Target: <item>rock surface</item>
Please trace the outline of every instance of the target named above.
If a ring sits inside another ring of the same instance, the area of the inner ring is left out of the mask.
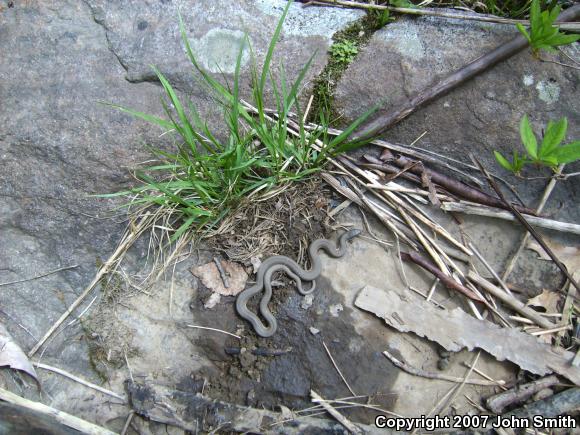
[[[569,120],[568,141],[580,137],[580,75],[577,70],[552,63],[538,61],[526,50],[494,67],[410,116],[383,135],[390,141],[410,144],[426,130],[427,134],[415,145],[469,162],[468,153],[473,153],[484,162],[489,169],[505,174],[493,158],[493,150],[498,150],[510,157],[512,148],[523,152],[518,133],[519,121],[524,114],[528,114],[538,135],[549,119],[556,120],[565,115]],[[416,92],[434,83],[510,39],[517,34],[517,30],[511,26],[430,17],[402,18],[376,32],[369,43],[343,75],[337,87],[335,97],[336,109],[348,120],[357,116],[383,100],[387,108],[394,107]],[[577,178],[557,185],[547,212],[569,222],[578,222],[580,218],[580,207],[565,207],[566,199],[580,194],[580,183]],[[546,180],[534,180],[518,183],[518,191],[533,205],[538,199]],[[563,48],[576,60],[580,54],[580,43]],[[543,57],[571,63],[566,57],[543,54]],[[531,175],[549,175],[551,171],[531,171]],[[570,172],[577,171],[580,165],[574,164],[566,169]]]
[[[212,125],[220,125],[221,111],[195,83],[186,60],[177,26],[177,1],[49,0],[41,2],[0,2],[0,284],[29,278],[66,266],[77,266],[39,279],[1,286],[0,319],[23,349],[28,351],[92,280],[99,260],[108,258],[123,232],[122,214],[110,219],[112,202],[87,196],[122,189],[133,183],[128,169],[149,157],[142,144],[164,145],[160,130],[97,102],[111,102],[159,115],[161,90],[149,65],[157,65],[183,93],[187,93]],[[202,307],[208,296],[188,272],[193,262],[210,261],[202,255],[177,266],[172,282],[162,280],[150,295],[134,289],[118,309],[102,313],[99,330],[84,317],[53,337],[42,354],[42,360],[122,394],[124,379],[134,375],[186,389],[206,385],[200,373],[223,379],[208,390],[257,406],[271,406],[278,401],[302,407],[311,387],[338,398],[349,394],[320,344],[323,338],[358,392],[390,391],[397,373],[378,352],[387,345],[401,352],[410,363],[435,370],[437,360],[430,344],[385,330],[380,322],[353,309],[352,299],[363,284],[401,286],[397,260],[375,244],[356,240],[352,252],[358,255],[325,264],[324,280],[311,306],[301,309],[302,298],[284,293],[278,311],[282,332],[273,342],[258,342],[259,346],[274,345],[283,350],[290,342],[296,350],[274,360],[245,357],[240,366],[232,365],[223,348],[241,344],[230,336],[190,328],[185,325],[208,325],[236,333],[242,321],[234,314],[231,298],[208,311]],[[570,137],[578,137],[578,73],[552,64],[534,63],[523,53],[412,117],[387,135],[391,139],[410,142],[428,126],[430,147],[449,153],[465,154],[465,144],[486,157],[494,147],[504,150],[517,139],[516,123],[525,110],[537,123],[566,113],[571,124]],[[377,33],[339,83],[337,101],[346,117],[354,116],[383,95],[392,103],[510,36],[510,29],[420,19],[402,20]],[[281,0],[231,1],[191,0],[179,2],[187,33],[203,66],[217,75],[216,59],[227,78],[244,34],[248,35],[258,59],[263,59],[272,30],[286,2]],[[284,62],[291,77],[311,55],[316,54],[306,81],[310,81],[323,69],[331,35],[363,13],[295,4],[290,9],[274,62]],[[0,373],[2,386],[120,432],[129,409],[79,384],[39,370],[45,394],[41,395],[5,370]],[[511,225],[491,227],[484,219],[471,219],[467,225],[488,259],[500,264],[518,238]],[[427,413],[447,384],[422,383],[403,375],[394,395],[377,399],[382,406],[420,407]],[[578,193],[578,183],[560,183],[550,212],[578,222],[578,207],[557,209],[559,202]],[[138,269],[148,254],[145,241],[132,250],[128,264]],[[120,339],[122,334],[132,347],[118,349],[116,354],[102,354],[103,345]],[[93,314],[103,298],[114,298],[116,289],[104,286],[89,313]],[[424,275],[407,272],[411,282],[423,289],[431,285]],[[143,433],[167,433],[166,428],[136,421]],[[243,81],[247,90],[249,59],[244,56]],[[527,190],[528,196],[537,196],[539,181]],[[331,315],[328,307],[340,305],[345,310]],[[346,217],[362,228],[359,215]],[[84,304],[65,324],[84,311]],[[317,335],[305,332],[316,325]],[[492,373],[493,362],[483,370]]]
[[[41,2],[9,2],[2,0],[0,6],[0,193],[0,283],[29,278],[66,266],[79,266],[40,279],[4,286],[0,295],[0,317],[22,348],[28,351],[85,288],[95,275],[97,261],[109,257],[123,230],[122,214],[108,220],[113,203],[87,195],[118,191],[132,184],[129,169],[149,158],[142,143],[161,144],[159,129],[99,103],[103,100],[161,116],[161,88],[154,81],[150,65],[156,65],[184,90],[189,90],[192,99],[209,121],[218,124],[221,112],[198,87],[191,76],[178,30],[177,2],[169,0],[140,2],[49,0]],[[258,59],[263,59],[271,34],[286,2],[273,0],[235,2],[206,0],[179,3],[192,43],[205,66],[211,71],[217,58],[226,74],[231,71],[232,54],[241,35],[247,32]],[[276,57],[275,62],[286,61],[291,78],[303,61],[316,54],[307,80],[312,79],[323,67],[331,34],[362,14],[358,12],[310,8],[304,10],[297,4],[292,6],[279,48],[284,58]],[[55,337],[43,354],[43,361],[53,362],[94,382],[99,380],[93,368],[84,331],[78,322]],[[70,384],[65,391],[61,380],[50,377],[45,384],[45,390],[53,399],[54,406],[95,419],[95,406],[74,399]],[[136,263],[146,251],[139,248],[134,253]],[[248,83],[247,62],[243,82]]]

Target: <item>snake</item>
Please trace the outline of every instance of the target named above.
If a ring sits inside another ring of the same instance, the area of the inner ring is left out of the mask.
[[[337,245],[326,239],[318,239],[312,242],[308,249],[308,253],[310,260],[311,268],[307,270],[303,269],[297,262],[286,256],[278,255],[269,257],[259,267],[257,272],[256,283],[239,294],[236,301],[236,310],[240,316],[250,322],[257,334],[263,337],[271,337],[277,331],[277,321],[269,309],[268,304],[272,296],[272,278],[276,272],[284,272],[293,280],[299,293],[306,295],[312,293],[316,287],[315,279],[322,273],[322,264],[318,252],[323,249],[331,258],[341,258],[346,252],[346,242],[362,233],[360,229],[353,229],[343,233],[339,238]],[[262,322],[259,317],[248,309],[247,304],[250,298],[263,290],[264,292],[259,304],[259,312],[265,320],[267,325]],[[302,282],[311,282],[310,288],[305,289]]]

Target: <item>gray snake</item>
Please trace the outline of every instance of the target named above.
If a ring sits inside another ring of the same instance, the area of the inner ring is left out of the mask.
[[[310,270],[305,270],[296,262],[287,256],[273,256],[264,261],[258,269],[256,283],[239,294],[236,301],[236,308],[239,315],[250,322],[257,334],[263,337],[270,337],[277,331],[277,321],[267,306],[272,296],[271,279],[275,272],[282,271],[292,278],[296,285],[298,291],[303,295],[309,294],[315,290],[315,279],[321,274],[322,266],[318,251],[322,249],[330,256],[334,258],[342,257],[346,251],[346,242],[359,235],[362,231],[354,229],[344,233],[339,237],[338,246],[325,239],[318,239],[311,243],[308,249],[311,265]],[[258,316],[248,309],[247,303],[251,297],[261,292],[264,288],[264,293],[259,305],[260,313],[269,326],[265,326]],[[312,283],[309,289],[305,290],[302,285],[302,281],[308,281]]]

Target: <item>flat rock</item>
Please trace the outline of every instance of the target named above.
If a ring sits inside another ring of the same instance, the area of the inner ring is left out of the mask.
[[[110,102],[156,115],[163,114],[159,100],[163,90],[153,79],[151,65],[156,65],[190,95],[202,115],[215,125],[222,119],[221,109],[196,84],[187,61],[178,29],[177,3],[170,0],[143,2],[49,0],[40,2],[0,2],[0,151],[0,283],[29,278],[66,266],[78,266],[42,278],[2,287],[0,294],[0,319],[26,353],[37,342],[91,281],[101,260],[105,260],[119,241],[123,228],[123,211],[110,211],[118,203],[88,196],[121,190],[135,183],[129,170],[150,157],[143,145],[164,146],[161,130],[98,102]],[[277,21],[286,3],[281,0],[242,2],[190,0],[179,4],[190,40],[202,64],[211,71],[217,71],[216,61],[226,75],[232,71],[231,66],[243,35],[247,33],[258,59],[262,59]],[[283,31],[275,62],[285,61],[290,79],[313,53],[315,58],[307,80],[311,79],[323,68],[331,34],[363,13],[293,5]],[[101,382],[92,367],[86,337],[79,321],[54,337],[43,354],[43,359],[94,382]],[[87,393],[71,394],[71,385],[52,378],[43,384],[55,407],[105,422],[110,416],[94,416],[103,409],[82,400],[71,400]],[[139,244],[132,252],[130,264],[143,265],[147,247]],[[244,82],[247,86],[249,61],[247,55],[244,59]],[[65,324],[85,309],[84,304]],[[14,383],[8,375],[0,381]],[[47,373],[40,373],[42,380],[47,381]]]
[[[410,116],[383,135],[390,141],[410,144],[426,130],[427,134],[415,145],[469,162],[468,153],[474,153],[490,168],[514,182],[525,199],[535,204],[546,180],[519,182],[500,168],[493,158],[493,149],[510,156],[513,148],[523,151],[519,138],[519,121],[524,114],[528,114],[538,135],[548,121],[567,116],[569,123],[568,140],[578,139],[580,131],[579,75],[577,70],[552,63],[538,61],[526,50],[494,67]],[[515,27],[502,25],[429,17],[400,17],[397,21],[376,32],[367,46],[362,49],[356,60],[343,75],[337,86],[335,100],[337,110],[349,121],[381,101],[388,108],[395,107],[414,93],[430,85],[510,39],[518,33]],[[571,178],[568,182],[559,183],[548,205],[548,215],[556,214],[562,220],[576,222],[580,219],[580,209],[576,207],[565,207],[566,200],[580,193],[580,181]],[[579,58],[580,43],[563,48],[574,58]],[[571,63],[566,57],[543,53],[543,57]],[[550,170],[532,171],[531,175],[550,176]],[[566,169],[571,172],[578,171],[579,165],[573,164]]]

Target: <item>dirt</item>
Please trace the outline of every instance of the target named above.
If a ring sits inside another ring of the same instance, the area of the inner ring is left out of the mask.
[[[196,342],[217,359],[218,372],[210,371],[202,374],[208,380],[203,393],[213,398],[259,408],[275,409],[281,405],[294,409],[302,409],[310,406],[310,390],[322,391],[330,397],[348,397],[353,395],[341,379],[324,348],[325,343],[337,364],[363,392],[374,392],[371,402],[386,409],[392,409],[397,397],[388,393],[396,375],[393,369],[381,354],[363,345],[364,339],[356,332],[348,315],[334,317],[328,309],[329,305],[344,305],[344,298],[334,290],[326,278],[322,277],[317,280],[316,298],[307,310],[300,307],[304,299],[294,290],[287,286],[275,289],[272,307],[279,324],[279,330],[270,340],[259,337],[244,324],[243,339],[227,338],[225,346],[241,351],[236,355],[228,355],[224,348],[218,348],[214,341]],[[353,410],[345,410],[346,415],[354,420],[368,423],[375,413],[360,408]],[[232,297],[231,303],[226,303],[222,312],[212,313],[213,318],[233,318],[233,301]],[[333,331],[327,335],[310,333],[310,327],[325,331]],[[277,356],[255,355],[256,350],[260,353],[282,353]]]

